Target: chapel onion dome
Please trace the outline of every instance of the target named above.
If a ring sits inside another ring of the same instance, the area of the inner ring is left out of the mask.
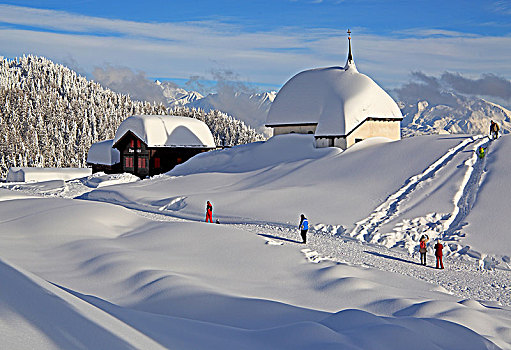
[[[267,117],[266,127],[272,127],[317,125],[314,132],[315,137],[330,136],[345,136],[367,119],[402,120],[402,114],[395,101],[379,86],[369,77],[358,72],[352,54],[350,37],[347,63],[344,67],[338,66],[306,70],[295,75],[281,88],[272,104]]]

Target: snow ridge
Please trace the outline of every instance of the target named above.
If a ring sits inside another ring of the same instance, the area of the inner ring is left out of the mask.
[[[35,326],[47,331],[48,337],[54,341],[51,348],[98,348],[98,346],[117,349],[133,347],[147,349],[166,349],[149,336],[102,308],[96,306],[55,283],[43,279],[35,274],[5,260],[0,258],[0,274],[9,287],[2,290],[0,296],[3,306],[10,310],[21,310],[21,313],[32,315],[30,320]],[[38,338],[36,334],[23,324],[20,320],[17,326],[24,329],[24,337],[28,337],[29,339],[18,339],[16,346],[8,336],[0,341],[2,348],[27,348],[31,337]],[[42,341],[37,348],[48,348]],[[65,338],[62,334],[66,334]]]
[[[423,172],[408,179],[403,187],[387,198],[387,200],[374,210],[372,214],[364,220],[357,222],[355,228],[348,234],[352,237],[374,243],[378,242],[380,237],[379,228],[384,224],[390,221],[397,214],[400,203],[410,195],[417,187],[419,183],[432,177],[449,162],[451,161],[456,154],[463,150],[466,146],[483,137],[482,135],[479,135],[466,139],[456,146],[450,149],[440,158],[432,164]]]

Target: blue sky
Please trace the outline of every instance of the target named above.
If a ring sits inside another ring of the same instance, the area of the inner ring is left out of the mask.
[[[297,72],[310,68],[345,64],[347,46],[346,29],[352,29],[355,60],[360,71],[369,75],[385,88],[401,86],[409,80],[411,72],[418,71],[437,76],[446,71],[458,73],[473,79],[485,74],[492,74],[510,80],[511,73],[511,1],[442,1],[310,0],[236,1],[228,0],[206,1],[96,1],[17,0],[0,2],[0,55],[11,58],[25,54],[41,55],[64,64],[91,78],[97,67],[125,67],[144,74],[148,77],[185,82],[191,77],[209,80],[232,78],[267,89],[277,89]]]
[[[304,1],[300,0],[242,1],[225,0],[213,1],[167,1],[163,0],[141,1],[109,1],[87,0],[78,1],[32,0],[1,1],[4,4],[62,11],[89,16],[147,22],[175,22],[212,20],[243,24],[247,31],[277,29],[281,27],[298,25],[303,28],[326,28],[343,29],[347,27],[362,27],[373,33],[392,35],[396,32],[413,28],[438,29],[488,35],[499,35],[511,30],[510,18],[511,10],[511,1],[450,1],[424,0],[408,1],[358,0],[349,1],[331,0]]]

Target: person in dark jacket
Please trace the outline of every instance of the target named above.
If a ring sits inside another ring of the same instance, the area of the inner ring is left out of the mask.
[[[420,239],[419,249],[421,261],[421,264],[425,266],[426,264],[427,243],[429,240],[429,239],[428,235],[422,235]]]
[[[299,226],[299,228],[301,231],[301,235],[303,242],[303,244],[306,244],[306,236],[308,229],[308,221],[304,214],[301,214],[301,218]]]
[[[491,119],[490,131],[490,135],[493,140],[497,139],[498,137],[499,129],[500,129],[498,124],[492,120]]]
[[[211,201],[207,201],[206,210],[206,217],[205,222],[208,222],[213,223],[212,214],[213,208],[211,203],[209,202]]]
[[[439,269],[439,268],[444,269],[443,262],[442,263],[443,249],[443,245],[441,244],[439,239],[437,239],[435,246],[434,245],[436,260],[436,268]]]

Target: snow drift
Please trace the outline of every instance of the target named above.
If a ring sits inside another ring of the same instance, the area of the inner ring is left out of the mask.
[[[2,346],[45,349],[107,347],[111,349],[139,348],[150,349],[224,349],[229,348],[264,349],[408,349],[412,346],[421,349],[496,349],[496,345],[507,346],[510,340],[504,330],[511,327],[511,313],[502,307],[487,307],[474,301],[465,301],[438,291],[430,284],[393,274],[336,262],[310,263],[299,250],[287,245],[268,245],[261,237],[222,225],[182,222],[157,222],[143,218],[126,209],[108,204],[53,198],[0,200],[1,244],[0,277],[6,282],[0,293]],[[417,338],[424,339],[417,345]]]

